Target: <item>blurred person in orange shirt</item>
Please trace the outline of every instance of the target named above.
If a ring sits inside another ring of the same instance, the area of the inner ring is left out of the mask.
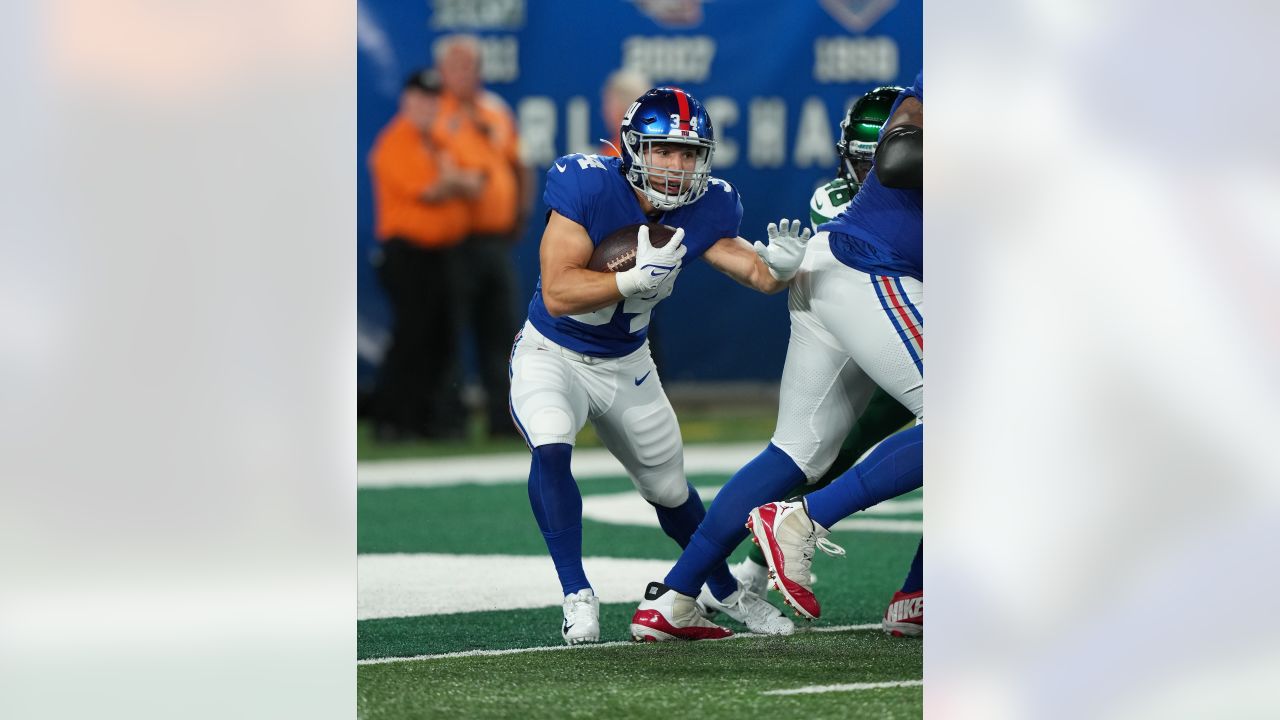
[[[647,75],[637,70],[625,67],[615,71],[609,75],[602,89],[601,98],[601,115],[606,127],[611,129],[613,133],[611,141],[603,141],[599,154],[603,156],[620,157],[619,148],[620,139],[619,134],[623,117],[631,105],[639,98],[655,86]]]
[[[522,238],[531,202],[533,183],[519,156],[519,143],[514,115],[504,99],[484,88],[481,81],[481,48],[477,39],[469,35],[448,35],[437,41],[434,50],[443,85],[439,120],[434,131],[435,140],[457,157],[460,166],[482,174],[485,180],[479,192],[466,203],[469,231],[459,250],[460,269],[456,278],[460,336],[469,328],[475,343],[478,374],[486,396],[485,411],[490,436],[518,437],[508,412],[509,374],[507,365],[510,345],[518,326],[512,246]],[[455,376],[461,376],[461,364],[454,367]]]
[[[450,378],[457,358],[455,285],[459,265],[458,248],[469,228],[469,201],[480,193],[485,178],[482,173],[466,167],[454,150],[436,141],[441,119],[442,83],[438,73],[428,69],[411,74],[401,93],[399,111],[378,136],[367,159],[374,186],[376,234],[381,245],[378,261],[379,277],[393,305],[395,315],[392,344],[380,370],[374,405],[375,435],[380,441],[460,437],[465,427],[456,409],[460,404]]]

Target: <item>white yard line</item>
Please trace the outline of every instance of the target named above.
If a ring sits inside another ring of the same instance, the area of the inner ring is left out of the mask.
[[[415,487],[437,487],[467,484],[503,484],[526,481],[528,476],[530,455],[526,452],[428,459],[368,461],[357,464],[357,485],[362,488]],[[685,473],[733,473],[764,449],[765,443],[691,445],[685,448]],[[574,450],[571,469],[578,479],[603,476],[626,476],[626,472],[618,461],[604,448]]]
[[[583,518],[611,524],[659,528],[659,521],[652,507],[633,489],[618,493],[590,494],[583,497]],[[863,513],[840,520],[832,530],[903,533],[918,533],[923,531],[922,522],[917,519],[888,518],[884,515],[917,515],[922,511],[923,500],[913,498],[904,500],[894,499],[888,500],[868,509]],[[710,502],[720,490],[720,486],[710,487],[704,486],[697,489],[704,502]]]
[[[817,632],[821,633],[834,632],[859,631],[881,629],[881,623],[869,623],[865,624],[834,626],[821,626],[809,628],[808,632]]]
[[[357,620],[446,614],[473,611],[508,610],[560,606],[562,599],[550,556],[472,555],[431,553],[358,554]],[[584,566],[597,596],[609,603],[639,602],[648,583],[665,575],[671,566],[671,560],[594,557],[586,557]]]
[[[761,692],[762,695],[779,696],[826,693],[833,692],[845,692],[904,687],[918,687],[923,686],[923,680],[905,680],[903,681],[896,681],[809,686],[791,689],[774,690]]]
[[[408,657],[392,657],[357,660],[357,665],[368,665],[470,657],[483,657],[538,652],[546,652],[572,650],[585,650],[609,647],[640,646],[646,644],[623,641],[611,642],[571,646],[565,645],[495,650],[476,650],[437,654],[420,655]],[[811,632],[832,632],[861,631],[881,628],[878,623],[870,624],[821,627],[811,628]],[[727,639],[768,637],[748,632],[738,633]],[[788,693],[795,691],[773,691]]]

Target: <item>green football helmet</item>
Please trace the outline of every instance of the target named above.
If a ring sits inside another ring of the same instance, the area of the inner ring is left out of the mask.
[[[838,176],[860,185],[865,179],[870,170],[881,129],[888,119],[890,110],[904,88],[894,86],[882,86],[867,92],[852,105],[840,125],[840,139],[835,143],[841,160]]]

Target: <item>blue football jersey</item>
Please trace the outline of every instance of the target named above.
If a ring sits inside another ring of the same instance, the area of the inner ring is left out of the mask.
[[[595,246],[619,228],[647,222],[633,188],[622,174],[620,158],[576,154],[560,158],[548,169],[544,193],[546,207],[583,226]],[[543,302],[540,279],[529,306],[529,320],[540,333],[562,346],[583,354],[599,357],[619,357],[638,349],[644,342],[652,308],[672,291],[674,283],[668,283],[662,291],[650,297],[633,296],[613,305],[588,313],[556,317],[549,314]],[[659,215],[657,221],[671,227],[684,229],[685,265],[699,257],[719,239],[738,236],[742,213],[741,201],[735,187],[722,180],[712,177],[704,194],[696,201]]]
[[[922,217],[922,190],[886,188],[878,181],[874,168],[848,207],[832,221],[819,226],[820,231],[829,231],[832,254],[844,264],[870,274],[893,276],[907,276],[923,281]],[[890,111],[890,118],[905,98],[914,97],[923,102],[922,73],[917,76],[914,84],[900,95]]]

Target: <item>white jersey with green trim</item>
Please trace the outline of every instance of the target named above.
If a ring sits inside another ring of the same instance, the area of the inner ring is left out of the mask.
[[[845,209],[860,188],[860,184],[838,177],[815,190],[810,202],[810,222],[815,234],[819,225],[831,221]]]

